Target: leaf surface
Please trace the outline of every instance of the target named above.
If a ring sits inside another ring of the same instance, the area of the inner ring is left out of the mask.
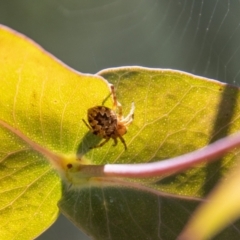
[[[118,98],[123,106],[129,106],[132,100],[136,106],[134,121],[125,137],[129,147],[128,151],[114,152],[114,148],[111,149],[112,152],[108,161],[114,162],[150,162],[160,160],[167,159],[187,153],[203,147],[223,137],[238,131],[240,123],[239,116],[240,105],[239,92],[238,88],[221,82],[196,76],[182,72],[171,70],[150,69],[137,67],[125,67],[113,69],[103,70],[99,74],[115,85],[118,93]],[[168,177],[164,176],[158,183],[157,188],[172,193],[202,197],[212,188],[235,161],[238,152],[233,151],[214,163],[202,165],[179,174],[173,175]]]
[[[51,225],[58,216],[58,209],[57,204],[62,194],[62,185],[59,176],[43,155],[33,149],[24,141],[15,134],[19,131],[28,138],[51,151],[63,154],[76,153],[81,139],[87,130],[81,121],[86,114],[86,109],[95,104],[100,104],[103,98],[109,91],[105,81],[96,76],[84,75],[70,69],[50,55],[30,40],[23,36],[1,25],[0,32],[0,104],[0,199],[0,239],[32,239]],[[15,129],[11,132],[3,126],[4,122]]]

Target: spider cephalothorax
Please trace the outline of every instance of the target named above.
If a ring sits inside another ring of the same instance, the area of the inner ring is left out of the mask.
[[[114,146],[117,145],[117,138],[119,138],[123,144],[126,151],[127,147],[125,141],[122,136],[127,132],[127,127],[131,124],[133,120],[134,112],[135,107],[133,103],[129,114],[124,118],[122,115],[122,106],[117,100],[114,88],[113,84],[111,87],[111,93],[113,97],[114,102],[113,109],[103,106],[96,106],[88,109],[88,119],[89,125],[83,118],[83,121],[92,133],[106,140],[97,145],[90,148],[95,148],[103,146],[106,143],[112,138],[114,141]]]

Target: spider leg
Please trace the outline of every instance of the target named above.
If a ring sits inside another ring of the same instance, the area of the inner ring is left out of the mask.
[[[127,150],[127,146],[125,141],[121,135],[117,136],[119,137],[124,146],[125,150]]]
[[[99,144],[92,147],[90,147],[90,149],[102,147],[104,145],[110,140],[110,138],[106,138],[103,142]]]
[[[121,104],[117,101],[116,92],[114,87],[111,83],[110,87],[111,89],[110,95],[109,93],[108,96],[103,100],[102,105],[104,105],[107,100],[110,96],[111,94],[113,98],[113,107],[114,109],[118,107],[120,105],[121,107]]]
[[[117,100],[116,93],[115,89],[113,85],[111,85],[111,88],[113,100],[113,109],[117,109],[118,118],[121,120],[122,118],[122,106]]]
[[[122,110],[122,105],[118,102],[117,101],[118,106],[117,104],[117,112],[118,120],[121,121],[123,117]]]
[[[92,129],[90,125],[83,119],[82,120],[89,129],[92,133]]]
[[[125,126],[127,126],[131,124],[133,120],[134,117],[135,105],[133,101],[130,112],[129,113],[121,122],[124,123]]]
[[[113,106],[114,108],[117,107],[118,104],[116,94],[115,89],[113,85],[111,85],[111,91],[113,99]]]
[[[115,143],[111,146],[116,146],[118,142],[117,139],[118,138],[113,138],[114,142]]]

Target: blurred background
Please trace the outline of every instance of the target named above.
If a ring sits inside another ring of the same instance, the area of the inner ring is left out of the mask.
[[[240,58],[240,0],[223,1],[215,0],[128,0],[47,0],[0,0],[0,23],[8,26],[24,34],[35,41],[66,64],[83,73],[95,73],[105,68],[136,65],[154,68],[168,68],[180,70],[234,84],[240,85],[240,70],[239,66]],[[83,234],[68,220],[61,216],[53,226],[37,239],[39,240],[66,239],[80,239],[85,240],[90,239]]]

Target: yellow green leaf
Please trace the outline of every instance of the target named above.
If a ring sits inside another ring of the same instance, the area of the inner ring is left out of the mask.
[[[0,219],[1,224],[0,231],[0,239],[32,239],[49,227],[56,219],[59,211],[57,205],[62,193],[61,180],[56,172],[43,155],[36,151],[15,134],[19,131],[28,138],[50,151],[64,154],[75,153],[87,129],[82,123],[82,118],[86,116],[86,109],[96,104],[100,104],[109,91],[105,81],[96,76],[80,74],[67,67],[30,40],[23,36],[1,25],[0,32],[0,121]],[[11,131],[3,126],[5,122],[15,130]]]
[[[125,138],[129,148],[127,152],[115,150],[114,148],[109,148],[110,155],[106,161],[114,163],[126,163],[151,162],[175,157],[201,148],[223,137],[238,131],[240,127],[240,121],[238,117],[240,109],[240,96],[238,88],[227,84],[178,71],[170,70],[152,69],[137,67],[124,67],[120,68],[102,70],[99,74],[115,85],[118,93],[118,98],[122,105],[128,107],[133,100],[136,106],[134,123],[129,127],[129,130]],[[189,170],[179,174],[175,174],[167,177],[165,176],[153,186],[163,191],[191,196],[205,196],[231,166],[235,162],[238,152],[233,151],[212,164],[202,164],[198,167]],[[99,149],[99,154],[104,154]],[[100,157],[102,163],[106,163]]]

